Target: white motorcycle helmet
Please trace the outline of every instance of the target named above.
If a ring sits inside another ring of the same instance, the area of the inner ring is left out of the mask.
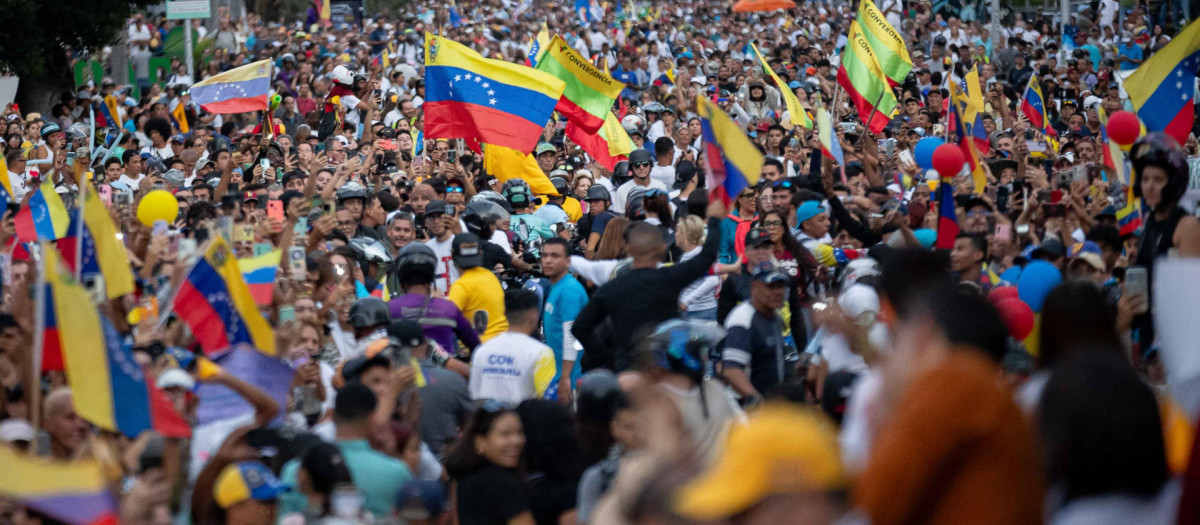
[[[627,133],[631,134],[635,132],[644,133],[645,129],[645,120],[641,115],[631,114],[626,116],[621,120],[621,124]]]
[[[332,79],[336,82],[343,85],[350,86],[354,84],[354,77],[352,72],[344,65],[338,65],[332,70],[331,75]]]

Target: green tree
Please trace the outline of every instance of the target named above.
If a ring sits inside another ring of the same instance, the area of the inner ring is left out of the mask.
[[[91,53],[116,42],[119,32],[125,30],[127,20],[133,12],[162,2],[156,0],[0,0],[0,20],[8,20],[9,30],[0,32],[0,71],[21,77],[17,98],[26,111],[34,110],[45,111],[56,101],[60,93],[74,88],[71,67],[72,57],[85,58]]]

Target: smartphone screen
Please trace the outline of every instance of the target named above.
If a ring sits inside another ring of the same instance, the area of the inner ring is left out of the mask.
[[[269,218],[282,222],[284,218],[283,202],[278,200],[271,200],[267,202],[267,214]]]
[[[1011,234],[1011,227],[1009,224],[1005,224],[1001,223],[996,225],[994,235],[999,238],[1009,238]]]

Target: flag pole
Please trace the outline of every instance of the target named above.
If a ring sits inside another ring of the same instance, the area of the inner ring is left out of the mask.
[[[30,400],[31,424],[36,429],[40,429],[41,417],[41,369],[43,361],[45,321],[46,293],[46,259],[43,255],[37,267],[35,282],[35,320],[32,345]],[[29,454],[36,455],[37,446],[30,446]],[[45,249],[45,245],[41,244],[41,248]]]
[[[77,202],[76,211],[78,215],[78,224],[76,225],[75,254],[74,252],[75,266],[74,277],[77,282],[82,282],[83,250],[84,229],[86,200],[90,183],[84,174],[85,180],[81,183],[77,180],[77,184],[80,190]]]

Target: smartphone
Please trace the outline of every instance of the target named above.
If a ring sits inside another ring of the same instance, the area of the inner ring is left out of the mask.
[[[1044,203],[1042,205],[1044,216],[1047,218],[1052,218],[1065,217],[1066,213],[1066,205],[1059,203]]]
[[[1047,150],[1047,146],[1044,142],[1029,140],[1025,142],[1027,150],[1031,153],[1036,152],[1045,153]]]
[[[1129,294],[1139,294],[1148,299],[1148,293],[1149,285],[1147,268],[1143,266],[1133,266],[1126,269],[1125,276],[1124,293]]]
[[[106,207],[112,205],[113,192],[111,186],[107,184],[103,184],[97,190],[101,201]]]
[[[915,164],[915,160],[911,152],[907,149],[902,149],[898,155],[901,162],[907,164]]]
[[[271,165],[269,159],[265,158],[260,159],[260,164],[262,168],[262,176],[265,177],[269,176],[270,172]]]
[[[72,165],[73,167],[76,157],[76,152],[72,151],[70,151],[66,153],[66,161],[67,165]]]
[[[195,239],[189,238],[182,238],[178,240],[177,249],[177,254],[181,261],[185,261],[190,262],[190,258],[195,254],[198,248],[198,243]]]
[[[323,202],[324,215],[334,215],[336,207],[336,202]]]
[[[1050,203],[1057,204],[1062,203],[1063,191],[1059,189],[1055,189],[1050,192]]]
[[[254,226],[250,225],[240,225],[235,232],[234,242],[253,242],[255,238]]]
[[[267,203],[267,212],[268,218],[284,222],[284,217],[283,202],[279,200],[269,200]]]
[[[1030,229],[1029,224],[1018,224],[1015,229],[1016,233],[1020,235],[1025,235],[1029,233]]]
[[[278,313],[280,322],[295,321],[295,311],[294,306],[280,306]]]
[[[138,459],[138,473],[143,473],[152,469],[162,468],[165,452],[165,439],[160,434],[149,438],[146,442],[143,450]]]
[[[884,146],[886,156],[889,158],[893,157],[897,143],[897,139],[893,138],[889,138],[885,140],[885,148]]]
[[[307,265],[305,248],[300,246],[293,246],[288,248],[288,257],[289,269],[292,279],[297,280],[303,280],[307,279]]]
[[[294,227],[294,232],[296,236],[300,236],[308,234],[308,216],[303,216],[298,218],[296,223]]]
[[[458,152],[452,149],[447,152],[447,161],[452,164],[457,162]]]
[[[270,243],[255,243],[253,249],[253,253],[255,257],[261,256],[266,254],[274,250],[274,245]]]
[[[1007,239],[1011,236],[1011,225],[1002,223],[998,223],[1000,224],[996,224],[994,232],[995,237]]]
[[[398,148],[394,139],[387,139],[379,141],[378,146],[380,150],[387,151],[396,151]]]
[[[167,221],[163,220],[156,220],[153,224],[152,235],[156,236],[166,234],[168,229],[168,225]]]

